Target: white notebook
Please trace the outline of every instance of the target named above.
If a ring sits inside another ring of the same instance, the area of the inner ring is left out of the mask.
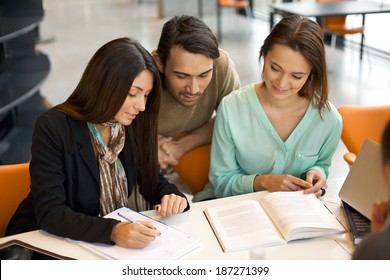
[[[99,254],[108,259],[132,260],[130,259],[139,260],[163,260],[178,259],[189,253],[199,247],[199,241],[197,237],[183,232],[179,230],[134,211],[128,208],[120,208],[105,216],[107,218],[112,218],[122,221],[126,220],[117,214],[120,212],[127,212],[126,215],[128,215],[137,221],[147,220],[153,223],[157,230],[161,231],[161,235],[153,242],[143,249],[134,249],[126,248],[115,245],[96,243],[79,242],[79,244]]]

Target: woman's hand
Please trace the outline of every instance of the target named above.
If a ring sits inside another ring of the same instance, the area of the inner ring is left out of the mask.
[[[167,217],[171,216],[175,214],[182,213],[187,206],[187,200],[183,197],[173,194],[169,194],[171,195],[164,195],[161,201],[161,203],[155,206],[156,210],[160,213],[162,217]]]
[[[257,191],[263,190],[265,189],[271,192],[280,191],[295,191],[312,188],[313,186],[312,184],[294,176],[287,174],[278,175],[270,174],[265,175],[259,175],[255,177],[254,184],[254,190]]]
[[[325,189],[327,186],[327,182],[326,180],[318,170],[312,169],[313,170],[309,170],[306,174],[306,181],[312,185],[312,187],[305,189],[304,192],[305,194],[312,193],[313,193],[318,197],[322,196],[323,192],[322,189]]]
[[[130,248],[144,248],[156,239],[161,233],[157,230],[154,227],[151,222],[145,221],[140,221],[136,223],[124,222],[118,223],[113,229],[111,235],[111,240],[117,244],[118,246]]]
[[[374,203],[372,211],[371,230],[373,232],[377,232],[381,230],[387,218],[390,214],[390,199],[385,199],[387,200],[378,201]]]

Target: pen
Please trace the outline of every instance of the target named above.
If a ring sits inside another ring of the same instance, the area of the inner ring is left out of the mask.
[[[118,215],[131,223],[132,223],[143,226],[143,227],[147,227],[144,224],[140,223],[135,220],[125,212],[118,212]],[[154,227],[152,228],[156,230],[156,228]]]
[[[124,212],[118,212],[118,215],[131,223],[138,224],[144,226],[144,225],[134,220],[132,217],[128,215]]]

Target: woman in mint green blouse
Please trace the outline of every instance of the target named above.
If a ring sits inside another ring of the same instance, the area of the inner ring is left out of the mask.
[[[211,162],[209,178],[210,182],[203,191],[194,196],[194,202],[215,197],[223,197],[264,190],[275,191],[292,191],[303,190],[307,193],[314,193],[318,196],[323,196],[332,156],[339,142],[342,128],[342,120],[337,110],[328,100],[328,81],[322,30],[315,22],[303,17],[291,16],[283,19],[276,25],[265,40],[260,52],[260,59],[263,63],[263,81],[248,85],[234,92],[223,99],[218,109],[212,141]]]

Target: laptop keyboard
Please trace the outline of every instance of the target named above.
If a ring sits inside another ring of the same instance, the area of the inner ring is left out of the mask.
[[[345,214],[351,233],[353,240],[353,244],[355,245],[359,244],[363,237],[371,232],[371,221],[352,207],[346,203],[347,202],[342,201],[343,207]]]

